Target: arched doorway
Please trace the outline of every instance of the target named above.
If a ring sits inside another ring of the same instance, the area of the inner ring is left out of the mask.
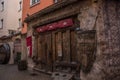
[[[10,58],[10,48],[9,44],[4,44],[0,45],[0,64],[7,64],[9,62]]]
[[[13,49],[14,57],[14,62],[17,63],[21,58],[21,39],[17,38],[16,40],[15,38],[14,45],[14,51]]]

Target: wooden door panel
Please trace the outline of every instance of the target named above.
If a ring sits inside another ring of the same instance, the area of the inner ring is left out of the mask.
[[[52,66],[51,67],[52,64],[52,38],[51,34],[42,34],[44,35],[40,35],[39,40],[39,56],[42,68],[44,68],[49,70],[53,69],[51,68]],[[48,66],[49,66],[49,67],[48,68]]]
[[[52,51],[53,63],[55,62],[56,58],[56,43],[55,34],[56,33],[52,32],[52,44],[51,42],[52,47]]]
[[[71,56],[71,61],[77,61],[77,51],[76,47],[77,49],[76,44],[77,44],[76,35],[75,31],[71,31],[70,34],[70,44],[71,50],[70,48]]]
[[[70,48],[70,30],[67,30],[66,33],[66,44],[67,54],[66,52],[67,56],[68,57],[66,57],[68,62],[70,62],[70,53],[71,55]]]
[[[75,31],[67,30],[63,31],[55,32],[53,32],[40,35],[39,40],[40,44],[39,45],[39,54],[41,61],[45,64],[40,64],[44,66],[42,67],[50,70],[52,69],[53,62],[54,63],[59,60],[59,61],[64,62],[68,62],[68,63],[72,61],[76,61],[77,56],[76,45],[76,36]]]
[[[51,32],[50,34],[46,34],[46,41],[45,39],[46,43],[46,50],[45,48],[46,52],[45,55],[46,53],[46,65],[48,70],[51,70],[52,68],[52,44],[51,46],[52,42],[51,39],[52,41]]]
[[[62,36],[61,32],[59,32],[55,34],[55,46],[56,58],[57,60],[61,60],[63,55],[62,52]]]
[[[63,61],[66,61],[67,57],[67,53],[66,55],[67,51],[67,49],[66,42],[67,44],[66,37],[66,32],[63,32],[62,35],[62,42],[63,54]]]
[[[58,33],[55,33],[55,56],[57,61],[58,59],[58,53],[57,55],[58,49],[57,50],[58,43]]]
[[[41,60],[42,48],[42,39],[41,35],[39,35],[38,42],[38,60]]]
[[[61,35],[62,39],[62,49],[63,57],[63,61],[71,62],[70,61],[70,30],[68,30],[63,32],[62,33],[62,37]]]
[[[43,65],[44,64],[46,63],[46,53],[45,55],[46,51],[46,42],[45,37],[47,36],[42,36],[42,43],[41,44],[42,48],[42,52],[41,57]]]

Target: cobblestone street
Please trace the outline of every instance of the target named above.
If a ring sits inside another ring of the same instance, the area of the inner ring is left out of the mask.
[[[50,77],[50,76],[44,74],[38,73],[35,75],[33,77],[29,71],[18,71],[17,66],[15,65],[0,65],[0,80],[51,80]]]

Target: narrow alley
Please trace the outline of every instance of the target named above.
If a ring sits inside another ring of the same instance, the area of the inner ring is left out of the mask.
[[[0,80],[120,80],[120,0],[0,0]]]

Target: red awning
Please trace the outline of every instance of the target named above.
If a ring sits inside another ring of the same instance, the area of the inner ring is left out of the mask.
[[[58,24],[59,24],[59,28],[61,28],[68,27],[73,25],[73,23],[72,19],[64,19],[66,20],[59,21]]]
[[[38,28],[37,27],[37,32],[44,32],[48,30],[48,27],[47,26],[43,26]]]
[[[71,19],[66,19],[64,20],[63,20],[53,23],[43,26],[39,27],[35,30],[37,30],[37,32],[43,32],[51,30],[56,30],[54,29],[62,28],[69,27],[73,25],[73,20]]]
[[[50,30],[54,30],[58,28],[59,27],[57,23],[51,23],[53,24],[48,24],[47,26],[49,31]]]

